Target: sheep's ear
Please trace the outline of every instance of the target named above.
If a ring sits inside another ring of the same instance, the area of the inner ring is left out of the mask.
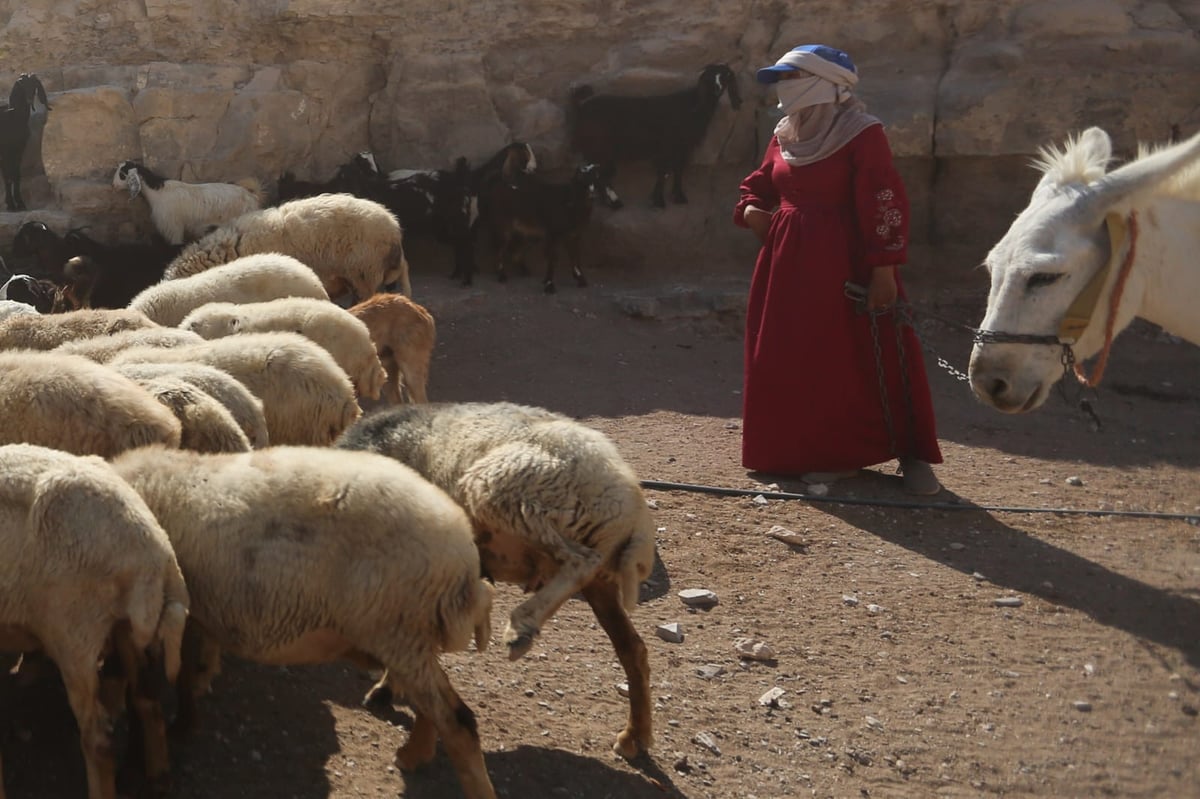
[[[229,324],[231,331],[235,333],[239,331],[242,325],[241,318],[234,316],[230,318]]]
[[[126,178],[127,185],[131,198],[135,198],[140,192],[142,188],[142,183],[137,168],[130,168],[127,173]]]

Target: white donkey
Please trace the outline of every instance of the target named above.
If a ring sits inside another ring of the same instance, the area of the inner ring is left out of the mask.
[[[1044,173],[1027,206],[985,259],[991,279],[987,310],[969,363],[971,387],[979,398],[1002,412],[1017,413],[1038,408],[1070,362],[1100,355],[1091,379],[1076,364],[1076,377],[1092,386],[1100,380],[1113,337],[1140,316],[1196,344],[1200,341],[1200,133],[1180,143],[1141,154],[1138,158],[1106,174],[1112,155],[1110,138],[1095,126],[1067,141],[1064,148],[1044,147],[1036,164]]]

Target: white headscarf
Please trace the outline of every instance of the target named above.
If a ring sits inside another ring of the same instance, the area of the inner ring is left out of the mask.
[[[804,77],[776,82],[776,86],[784,116],[774,130],[784,159],[790,166],[801,166],[824,159],[844,146],[868,126],[882,124],[879,119],[867,113],[865,104],[854,95],[852,90],[858,80],[857,73],[823,57],[815,52],[803,50],[792,50],[779,59],[775,66],[784,66],[807,73]]]

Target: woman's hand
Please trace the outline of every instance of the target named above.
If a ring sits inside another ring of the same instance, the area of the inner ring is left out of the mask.
[[[761,243],[765,243],[772,217],[771,213],[752,205],[747,205],[743,211],[743,218],[749,228],[757,237]]]
[[[898,291],[895,273],[895,267],[891,266],[873,268],[867,291],[867,306],[870,311],[885,310],[890,307],[896,302]]]

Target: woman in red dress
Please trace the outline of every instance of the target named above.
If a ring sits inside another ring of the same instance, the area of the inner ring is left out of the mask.
[[[896,270],[907,257],[909,206],[882,125],[851,92],[858,74],[846,53],[820,44],[794,48],[774,65],[758,71],[758,82],[776,84],[783,114],[760,167],[742,182],[733,221],[752,230],[763,243],[752,279],[747,312],[743,406],[743,466],[768,474],[799,475],[808,482],[828,482],[854,474],[861,468],[898,458],[907,492],[933,495],[941,488],[929,464],[941,462],[931,398],[918,338],[893,308],[905,295]],[[846,283],[865,288],[865,302],[847,297]]]

